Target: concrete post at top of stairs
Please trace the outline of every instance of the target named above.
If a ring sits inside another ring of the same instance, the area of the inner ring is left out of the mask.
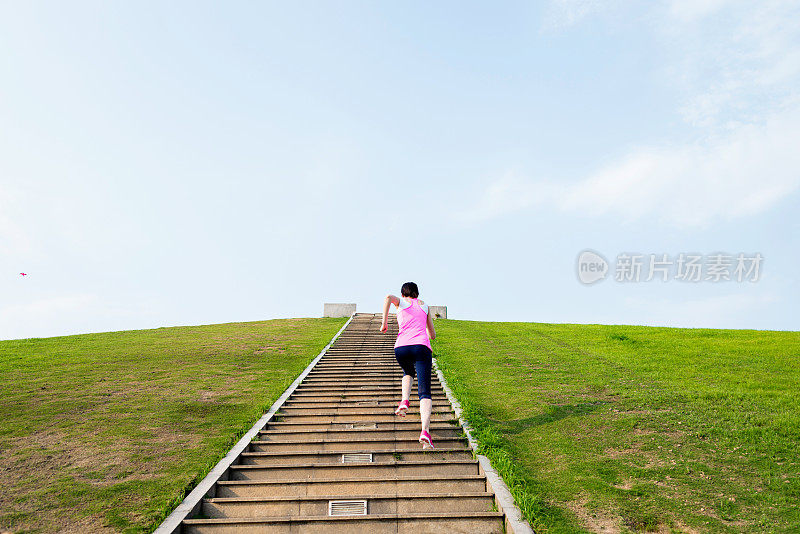
[[[435,319],[440,319],[438,318],[447,319],[447,306],[437,306],[429,305],[429,314]]]
[[[323,317],[348,317],[352,315],[356,312],[356,303],[324,303]]]

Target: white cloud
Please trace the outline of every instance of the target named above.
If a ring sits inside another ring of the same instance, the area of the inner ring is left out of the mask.
[[[534,182],[526,180],[518,174],[510,172],[488,185],[476,204],[464,210],[456,211],[452,213],[453,218],[459,223],[471,223],[489,220],[508,213],[520,210],[553,198],[558,195],[558,187],[544,182]]]
[[[669,17],[654,17],[654,29],[668,60],[662,71],[664,82],[674,86],[681,94],[684,102],[679,111],[688,123],[705,128],[728,128],[743,123],[760,122],[764,116],[796,100],[800,76],[800,4],[795,0],[768,0],[761,2],[735,2],[682,0],[671,2],[668,11]]]
[[[800,137],[800,107],[790,112],[773,116],[763,125],[744,125],[721,136],[710,138],[696,144],[670,147],[642,147],[573,184],[559,184],[549,181],[525,180],[516,175],[506,175],[489,184],[471,209],[452,213],[457,222],[475,223],[535,206],[550,206],[567,213],[599,216],[611,214],[625,220],[634,220],[647,217],[672,226],[690,227],[757,214],[767,210],[800,188],[800,152],[797,148],[797,141]]]
[[[665,3],[654,3],[648,19],[670,58],[661,71],[665,83],[671,84],[685,96],[677,112],[697,129],[696,140],[660,146],[640,146],[570,185],[552,181],[558,177],[536,180],[504,176],[487,185],[472,209],[452,214],[458,222],[477,222],[538,205],[551,206],[564,212],[597,215],[611,214],[632,221],[646,216],[672,226],[693,227],[764,212],[800,188],[800,151],[796,148],[800,133],[800,29],[800,2],[774,0],[756,3],[736,3],[723,0],[675,0]],[[568,25],[601,10],[622,8],[614,4],[600,4],[591,1],[561,0],[551,2],[547,23]]]
[[[725,5],[731,3],[727,0],[672,0],[669,4],[669,12],[674,17],[684,21],[694,21],[709,15],[717,11]]]
[[[767,210],[800,187],[800,155],[796,141],[800,136],[800,108],[790,114],[773,116],[763,125],[745,125],[721,137],[710,138],[697,144],[665,148],[642,148],[576,184],[565,188],[560,198],[554,200],[562,209],[597,214],[613,213],[631,219],[649,216],[675,226],[694,226],[756,214]]]
[[[696,126],[729,128],[740,123],[757,122],[777,105],[785,104],[795,99],[800,81],[800,4],[797,0],[763,0],[755,3],[727,0],[667,0],[639,3],[611,0],[603,2],[596,0],[550,0],[544,12],[541,30],[559,31],[590,19],[602,19],[603,29],[617,34],[620,39],[626,39],[625,28],[647,29],[651,31],[666,61],[660,66],[662,82],[680,92],[684,101],[679,111],[686,121]]]
[[[577,23],[588,16],[609,8],[609,2],[605,2],[598,0],[554,0],[549,3],[544,16],[542,26],[542,30],[556,30],[571,26]]]

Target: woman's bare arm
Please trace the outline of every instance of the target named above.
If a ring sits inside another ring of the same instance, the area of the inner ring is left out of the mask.
[[[433,320],[429,313],[427,316],[427,325],[428,335],[431,340],[435,339],[436,335],[433,323]]]
[[[398,307],[400,300],[399,302],[399,298],[393,295],[389,294],[385,298],[383,306],[383,312],[382,323],[379,331],[384,332],[384,333],[388,331],[388,317],[389,309],[392,304]]]

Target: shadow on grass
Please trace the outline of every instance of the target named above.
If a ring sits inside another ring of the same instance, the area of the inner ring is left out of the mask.
[[[502,432],[510,434],[518,434],[530,428],[564,419],[568,417],[581,416],[591,413],[595,411],[604,405],[610,403],[607,401],[595,401],[591,402],[563,405],[552,405],[545,412],[529,417],[520,419],[505,421],[493,421],[500,428]]]

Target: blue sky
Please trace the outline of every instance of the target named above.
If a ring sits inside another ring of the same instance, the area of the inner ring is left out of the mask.
[[[127,329],[321,315],[323,302],[357,302],[360,311],[378,311],[383,295],[414,279],[428,303],[448,305],[450,318],[798,330],[800,155],[800,1],[734,2],[715,0],[643,2],[561,0],[541,3],[211,2],[2,2],[0,15],[0,339]],[[587,247],[613,261],[619,253],[761,253],[764,259],[758,282],[602,282],[586,287],[576,277],[576,256]]]

